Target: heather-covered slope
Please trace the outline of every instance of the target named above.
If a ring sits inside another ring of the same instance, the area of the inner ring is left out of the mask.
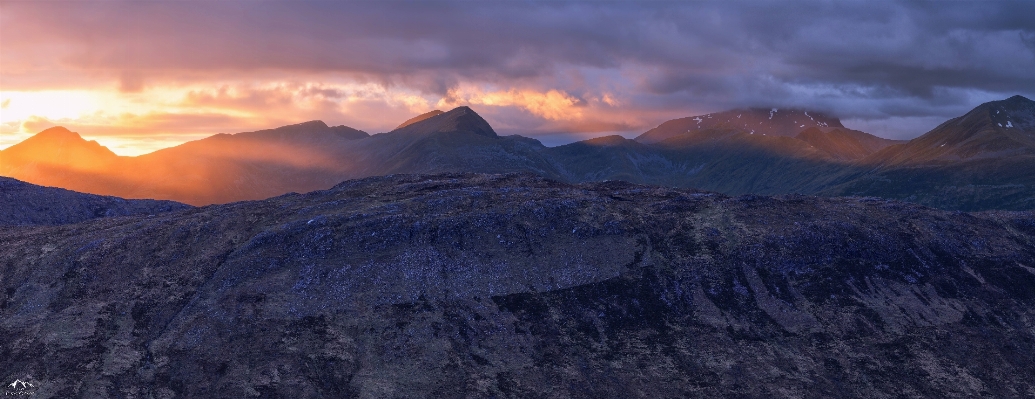
[[[0,177],[0,226],[49,225],[71,224],[100,217],[155,214],[165,212],[189,209],[190,206],[170,201],[150,200],[127,200],[121,198],[80,193],[59,188],[38,186],[10,178]]]
[[[194,209],[176,214],[98,220],[74,225],[0,230],[0,379],[31,377],[40,382],[39,397],[626,397],[1032,397],[1035,387],[1035,267],[1035,215],[1028,213],[959,214],[877,199],[730,197],[698,191],[639,186],[619,182],[567,185],[528,175],[464,175],[375,177],[347,182],[325,191]]]

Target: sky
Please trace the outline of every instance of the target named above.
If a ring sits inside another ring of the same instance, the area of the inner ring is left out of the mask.
[[[637,135],[667,120],[740,107],[800,107],[840,117],[846,126],[890,138],[913,138],[981,103],[1019,94],[1035,100],[1035,2],[746,1],[706,2],[632,2],[434,1],[415,2],[261,1],[0,1],[0,148],[6,148],[48,127],[62,125],[123,155],[136,155],[214,134],[256,130],[318,119],[375,133],[388,131],[409,117],[432,110],[470,105],[502,134],[522,134],[552,145],[609,134]]]

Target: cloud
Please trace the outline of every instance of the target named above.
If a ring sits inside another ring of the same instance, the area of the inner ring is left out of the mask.
[[[460,103],[482,105],[506,127],[532,134],[590,125],[645,129],[668,119],[740,106],[795,106],[813,108],[861,121],[921,120],[956,116],[981,102],[1016,95],[1035,96],[1035,2],[919,3],[847,1],[763,2],[440,2],[428,3],[356,2],[5,2],[0,17],[0,35],[21,39],[4,43],[0,60],[0,84],[5,90],[90,89],[145,94],[157,87],[191,87],[194,93],[181,106],[212,107],[230,115],[269,114],[335,118],[349,125],[389,126],[419,110]],[[920,125],[886,123],[888,134],[916,136]]]
[[[561,91],[553,90],[542,92],[527,90],[512,89],[503,91],[487,91],[474,87],[466,87],[452,90],[437,104],[441,107],[454,107],[465,104],[503,107],[514,106],[527,111],[536,116],[549,120],[580,120],[584,117],[581,108],[585,106],[586,101]]]

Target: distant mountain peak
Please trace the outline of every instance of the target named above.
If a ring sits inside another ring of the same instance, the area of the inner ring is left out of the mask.
[[[59,149],[65,149],[78,148],[100,156],[116,156],[114,153],[94,140],[86,140],[78,132],[73,132],[62,126],[55,126],[39,132],[27,139],[7,149],[6,152],[10,154],[21,151],[56,151]]]
[[[960,117],[949,120],[892,152],[881,154],[879,160],[888,164],[918,164],[936,162],[946,163],[974,159],[1007,158],[1019,155],[1028,156],[1035,153],[1035,102],[1020,95],[1016,95],[1003,100],[992,101],[981,104]]]
[[[226,139],[230,137],[237,137],[259,139],[270,139],[294,141],[312,139],[323,139],[329,137],[338,137],[349,140],[364,138],[370,136],[367,133],[344,125],[335,126],[331,127],[321,120],[310,121],[268,129],[250,132],[245,132],[228,135],[215,135],[222,139]]]
[[[1023,96],[1019,95],[1015,95],[1011,97],[1010,97],[1003,101],[1016,103],[1018,102],[1023,103],[1035,103],[1035,101],[1033,101]]]
[[[466,106],[460,106],[449,111],[428,117],[422,120],[409,124],[395,130],[392,132],[404,132],[408,134],[424,134],[454,132],[466,132],[488,137],[497,138],[498,136],[490,125],[479,115],[473,110]]]
[[[799,109],[775,108],[745,108],[670,120],[634,139],[644,143],[657,143],[678,136],[709,131],[742,132],[751,135],[778,136],[793,137],[802,131],[811,127],[828,128],[845,128],[840,120],[820,111]]]
[[[278,127],[270,130],[288,132],[303,131],[320,130],[327,129],[329,126],[324,122],[320,120],[314,120],[305,122]]]
[[[1019,94],[1006,99],[987,102],[978,106],[960,118],[955,120],[957,126],[976,123],[981,124],[986,124],[995,129],[1030,131],[1035,131],[1035,102]]]
[[[409,119],[404,122],[394,129],[397,130],[402,128],[438,115],[445,113],[444,111],[438,110],[432,110]]]
[[[53,141],[57,140],[64,141],[69,140],[87,142],[87,140],[83,139],[78,133],[73,132],[62,126],[56,126],[44,130],[37,133],[27,140],[42,141],[40,140]]]

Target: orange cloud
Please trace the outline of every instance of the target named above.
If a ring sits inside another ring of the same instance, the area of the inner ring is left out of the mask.
[[[445,107],[462,104],[499,106],[497,107],[518,107],[544,119],[553,120],[583,119],[582,109],[585,105],[585,101],[562,91],[554,90],[543,91],[511,89],[503,91],[486,91],[476,87],[463,87],[450,90],[447,96],[439,101],[439,107]]]

